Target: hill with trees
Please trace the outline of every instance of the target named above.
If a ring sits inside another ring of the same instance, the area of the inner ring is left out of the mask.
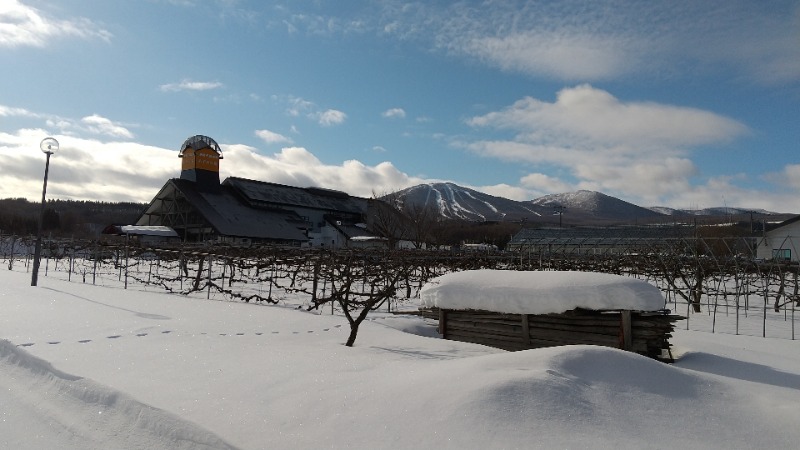
[[[46,201],[43,217],[42,226],[44,232],[62,236],[87,237],[96,237],[104,227],[111,224],[131,224],[137,219],[147,205],[129,202],[114,203],[106,202],[65,200]],[[0,233],[4,234],[25,235],[32,235],[36,234],[41,204],[37,202],[31,202],[23,198],[0,199]]]

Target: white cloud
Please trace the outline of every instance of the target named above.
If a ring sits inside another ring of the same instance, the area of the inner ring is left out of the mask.
[[[382,113],[382,117],[387,118],[405,118],[406,114],[403,108],[392,108],[387,110]]]
[[[542,194],[523,187],[509,185],[507,184],[499,184],[497,185],[475,187],[471,187],[472,189],[492,195],[518,201],[527,201],[542,195]]]
[[[63,134],[51,134],[60,142],[60,150],[51,159],[47,198],[149,202],[168,179],[180,176],[181,161],[176,150],[114,140],[87,139]],[[368,197],[378,188],[389,192],[425,182],[400,171],[390,162],[382,162],[372,167],[356,160],[345,161],[338,165],[325,164],[309,151],[301,147],[288,147],[270,156],[261,155],[256,148],[239,144],[221,144],[225,157],[220,166],[221,177],[234,176],[301,187],[316,186],[341,190],[352,195]],[[0,158],[3,162],[3,170],[0,174],[0,198],[24,197],[37,202],[40,197],[44,160],[38,143],[51,133],[41,129],[22,129],[12,133],[0,132]]]
[[[512,162],[517,161],[560,168],[576,179],[576,183],[567,183],[543,174],[533,174],[523,178],[520,183],[536,191],[548,188],[560,193],[569,186],[606,192],[649,204],[680,195],[691,188],[691,180],[698,172],[689,156],[696,148],[724,143],[748,133],[748,128],[735,120],[699,109],[645,102],[623,102],[607,92],[586,85],[560,90],[554,103],[527,97],[503,110],[472,118],[467,122],[474,127],[491,127],[502,131],[509,130],[514,133],[513,139],[477,141],[461,145],[479,154]]]
[[[551,103],[528,97],[518,101],[504,110],[473,118],[468,123],[477,126],[488,126],[518,130],[524,140],[536,142],[553,142],[566,141],[572,144],[581,141],[608,146],[645,144],[650,147],[693,146],[727,141],[748,132],[746,126],[732,119],[699,109],[646,102],[622,102],[606,91],[585,84],[559,91],[555,102]]]
[[[310,116],[315,118],[321,126],[331,126],[343,124],[347,117],[347,116],[344,112],[337,110],[331,109],[315,113]]]
[[[217,89],[225,86],[219,82],[209,82],[193,81],[189,79],[184,79],[177,83],[164,84],[159,87],[161,91],[166,92],[195,91],[203,91]]]
[[[43,121],[45,125],[53,131],[75,136],[82,133],[90,133],[96,135],[104,135],[115,138],[124,138],[129,139],[135,136],[126,126],[96,114],[84,117],[78,120],[70,118],[66,118],[51,114],[43,113],[32,111],[22,108],[17,108],[0,105],[0,117],[13,117],[27,119],[36,119],[37,122]]]
[[[501,37],[478,37],[465,44],[463,50],[503,69],[534,74],[541,74],[558,79],[573,80],[597,80],[614,78],[629,71],[638,57],[634,49],[626,49],[624,44],[611,37],[587,35],[581,35],[580,32],[560,34],[549,32],[528,32],[512,34]]]
[[[59,151],[51,157],[48,187],[48,198],[101,200],[106,201],[149,201],[165,180],[178,174],[180,161],[175,151],[130,142],[102,141],[59,134],[53,134],[60,144]],[[44,160],[39,148],[39,141],[51,133],[40,129],[24,129],[12,134],[0,133],[0,157],[5,162],[0,187],[0,198],[13,197],[23,197],[38,201],[41,195],[41,179],[44,168]]]
[[[574,186],[555,177],[540,173],[531,173],[521,178],[520,181],[521,186],[542,194],[537,196],[545,195],[551,193],[560,193],[574,191]]]
[[[302,187],[315,186],[341,190],[350,194],[365,197],[371,197],[373,190],[380,188],[389,192],[425,182],[421,178],[411,177],[400,171],[391,162],[383,162],[371,167],[357,160],[344,161],[341,165],[328,165],[321,162],[314,154],[302,147],[288,147],[271,156],[265,156],[258,153],[253,148],[244,146],[224,146],[226,157],[220,171],[226,176],[229,175]]]
[[[0,105],[0,116],[5,117],[12,117],[35,118],[43,118],[40,114],[35,113],[23,108],[7,107],[9,106]]]
[[[292,117],[298,117],[303,116],[318,123],[320,125],[325,127],[339,125],[345,122],[347,118],[347,114],[339,110],[333,109],[323,109],[313,102],[299,97],[291,96],[273,95],[272,100],[278,103],[287,103],[286,114]]]
[[[537,77],[579,82],[627,78],[633,75],[694,78],[699,72],[709,71],[735,77],[742,75],[761,83],[797,83],[800,78],[800,48],[797,31],[800,20],[800,5],[794,0],[776,0],[765,7],[764,3],[747,0],[679,0],[667,2],[643,2],[632,0],[619,0],[612,3],[589,0],[564,0],[557,2],[536,2],[517,0],[479,2],[411,3],[390,0],[381,3],[382,9],[373,27],[375,34],[431,44],[436,49],[467,58],[480,60],[488,65]]]
[[[792,189],[800,191],[800,164],[786,164],[780,172],[765,174],[763,177],[764,180],[776,186],[781,186],[788,187]]]
[[[254,134],[268,144],[274,144],[293,143],[292,139],[286,136],[273,132],[269,130],[264,129],[262,130],[256,130]]]
[[[21,47],[25,46],[42,47],[57,39],[73,37],[85,39],[99,39],[105,41],[110,41],[112,34],[107,30],[85,18],[75,18],[60,20],[53,18],[33,7],[23,4],[17,0],[3,0],[0,4],[0,47]]]
[[[132,138],[135,136],[128,129],[108,119],[95,114],[93,115],[82,118],[81,121],[86,126],[88,130],[95,134],[107,135],[107,136],[119,138]]]
[[[296,117],[302,114],[308,114],[308,111],[312,111],[316,109],[316,105],[314,103],[298,97],[289,96],[285,100],[289,105],[286,110],[287,114],[293,117]],[[273,96],[273,100],[283,100],[282,98],[277,96]]]
[[[668,2],[645,2],[633,0],[616,0],[611,3],[593,0],[531,1],[527,0],[436,2],[410,2],[399,0],[386,0],[379,2],[368,2],[363,7],[311,12],[302,6],[288,5],[273,10],[282,16],[272,20],[285,26],[290,34],[303,33],[324,38],[368,33],[412,42],[460,57],[481,61],[490,66],[531,76],[574,82],[623,79],[633,76],[641,76],[692,79],[699,73],[713,73],[736,78],[743,76],[760,83],[797,83],[800,79],[800,47],[797,43],[800,6],[796,0],[773,0],[768,5],[750,0],[676,0]]]

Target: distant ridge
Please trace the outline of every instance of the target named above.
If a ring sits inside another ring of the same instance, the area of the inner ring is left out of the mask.
[[[731,207],[715,207],[699,209],[678,209],[667,207],[656,206],[647,208],[664,215],[672,216],[683,215],[704,216],[713,215],[711,216],[739,215],[743,215],[752,213],[762,215],[777,215],[781,213],[772,212],[762,209],[750,209]]]
[[[580,190],[576,192],[546,195],[533,200],[530,203],[553,209],[556,205],[565,207],[564,214],[570,215],[570,220],[587,221],[595,221],[629,223],[663,217],[661,213],[629,203],[596,191]]]
[[[688,216],[699,216],[724,218],[737,216],[740,221],[751,214],[777,216],[791,217],[791,214],[780,214],[763,210],[753,210],[742,208],[722,207],[693,210],[662,207],[645,208],[596,191],[582,190],[574,192],[547,195],[528,201],[517,201],[487,194],[449,182],[419,184],[382,197],[420,208],[429,208],[447,219],[462,220],[475,222],[498,221],[526,221],[530,223],[555,224],[559,223],[558,211],[561,211],[563,223],[571,225],[603,225],[656,223]]]

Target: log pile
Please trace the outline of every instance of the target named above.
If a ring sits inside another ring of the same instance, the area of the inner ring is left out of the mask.
[[[513,351],[564,345],[597,345],[623,349],[661,360],[671,361],[669,339],[674,328],[674,323],[682,318],[664,311],[649,312],[621,310],[597,311],[576,309],[558,314],[523,315],[470,310],[439,310],[439,332],[446,339],[475,343]]]

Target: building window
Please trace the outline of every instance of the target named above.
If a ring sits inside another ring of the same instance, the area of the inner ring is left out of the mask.
[[[791,259],[791,249],[773,249],[772,254],[773,259],[779,261],[790,261]]]

